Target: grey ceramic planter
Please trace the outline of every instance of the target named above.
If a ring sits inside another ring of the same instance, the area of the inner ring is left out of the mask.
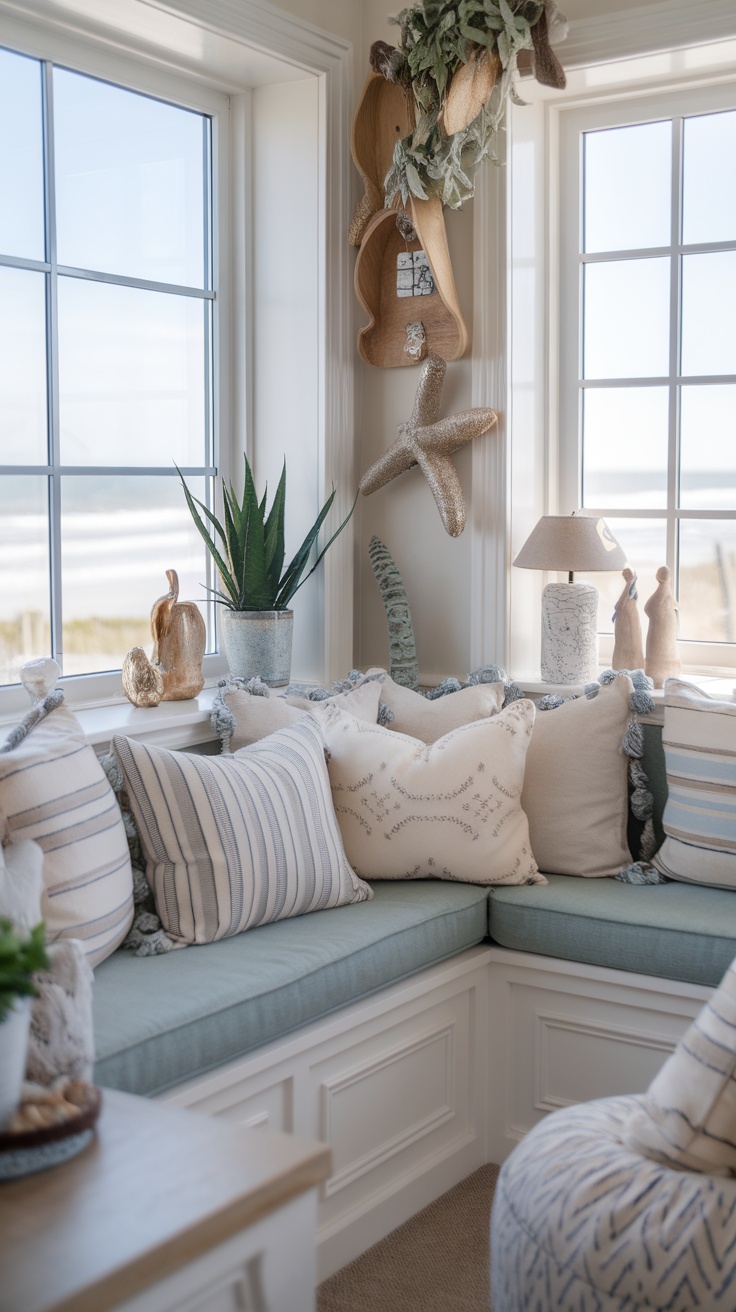
[[[271,686],[287,685],[290,679],[293,625],[293,610],[239,611],[221,608],[219,615],[223,647],[231,676],[247,679],[257,676]]]

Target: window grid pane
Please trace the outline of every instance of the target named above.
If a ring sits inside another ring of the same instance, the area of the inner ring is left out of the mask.
[[[167,590],[166,569],[178,570],[181,598],[197,601],[208,623],[208,650],[214,649],[214,608],[205,589],[213,583],[211,562],[188,513],[174,463],[186,469],[188,483],[209,506],[213,494],[211,176],[211,123],[207,116],[18,55],[22,73],[28,64],[35,70],[38,125],[46,102],[52,110],[44,135],[51,158],[44,162],[39,136],[34,214],[43,234],[48,217],[48,265],[42,247],[19,250],[0,221],[0,306],[14,308],[12,333],[0,311],[0,340],[6,339],[0,371],[0,553],[4,586],[0,615],[0,684],[16,681],[23,661],[53,652],[67,676],[118,668],[132,645],[151,647],[149,616],[154,601]],[[103,150],[102,112],[95,118],[96,97],[104,110],[114,105],[116,126],[111,175]],[[79,274],[56,270],[57,236],[61,233],[59,258],[71,260]],[[37,270],[11,267],[19,255],[36,260]],[[111,199],[114,193],[126,216],[124,224]],[[136,286],[140,280],[156,281],[161,289]],[[126,140],[126,111],[132,124]]]
[[[651,159],[652,174],[672,176],[668,199],[672,233],[663,239],[662,208],[642,219],[639,230],[650,234],[627,259],[618,258],[635,240],[616,216],[616,158],[635,138],[636,128],[600,130],[583,135],[582,231],[586,236],[581,256],[584,359],[580,388],[582,506],[606,516],[638,573],[641,602],[646,601],[649,576],[659,564],[668,563],[677,581],[683,641],[736,644],[736,467],[733,454],[736,417],[736,354],[729,322],[736,293],[736,250],[689,251],[682,241],[733,243],[736,238],[736,208],[729,203],[736,191],[736,170],[732,156],[722,157],[722,176],[714,177],[713,153],[719,140],[736,132],[736,114],[719,113],[640,126],[668,130],[667,159]],[[668,292],[654,292],[650,272],[659,262],[670,267]],[[617,576],[603,583],[602,612],[621,583]],[[667,300],[667,348],[663,347],[662,311]],[[650,520],[646,514],[664,508],[664,519]],[[658,561],[650,559],[653,547],[662,554]],[[712,210],[707,179],[712,178]],[[627,508],[636,519],[620,516]]]

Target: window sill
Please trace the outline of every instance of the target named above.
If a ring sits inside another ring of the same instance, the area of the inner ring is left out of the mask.
[[[708,675],[683,671],[680,677],[685,681],[699,688],[708,695],[720,700],[736,700],[736,674],[725,676]],[[552,694],[568,697],[582,694],[586,685],[581,684],[563,685],[542,682],[538,677],[522,678],[514,680],[527,696],[533,699]],[[645,717],[639,717],[646,723],[662,725],[664,721],[664,689],[654,689],[649,691],[655,703],[656,710]]]
[[[180,701],[162,702],[156,707],[144,708],[136,707],[126,700],[114,700],[99,706],[75,709],[75,713],[83,728],[88,739],[96,749],[106,748],[114,735],[124,735],[153,745],[176,749],[188,747],[213,740],[215,735],[209,722],[216,689],[213,685],[205,688],[196,698]]]
[[[162,702],[157,707],[137,708],[126,699],[116,696],[91,705],[81,706],[66,702],[81,724],[88,739],[99,755],[104,754],[112,737],[117,734],[135,738],[150,744],[176,749],[185,748],[213,740],[216,736],[209,721],[216,690],[216,683],[204,688],[198,697],[182,701]],[[22,719],[22,714],[0,717],[0,738]]]

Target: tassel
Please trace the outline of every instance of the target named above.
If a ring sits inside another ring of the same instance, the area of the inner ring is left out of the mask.
[[[388,728],[395,720],[395,714],[386,703],[379,700],[378,708],[377,723],[382,726]]]
[[[565,703],[565,698],[558,694],[548,694],[540,698],[536,705],[538,710],[545,711],[557,708]]]
[[[504,682],[504,699],[502,705],[502,709],[509,705],[513,702],[526,697],[523,691],[516,683],[512,682]]]
[[[122,791],[124,784],[123,776],[114,753],[109,753],[100,759],[100,763],[107,778],[114,792],[118,794]]]
[[[658,849],[658,844],[654,828],[654,824],[652,818],[648,818],[646,822],[642,835],[640,843],[640,856],[643,861],[648,862]]]
[[[629,722],[622,744],[622,749],[627,756],[641,758],[644,750],[644,740],[642,728],[635,720]]]
[[[494,664],[491,664],[480,667],[469,674],[464,686],[471,686],[483,683],[507,682],[507,676],[504,669]]]
[[[615,876],[616,880],[625,884],[640,885],[656,885],[663,884],[670,882],[647,862],[637,861],[626,867]]]
[[[448,695],[461,690],[462,685],[456,678],[448,677],[433,689],[429,690],[425,695],[428,700],[435,700],[443,696]]]
[[[655,708],[655,703],[653,699],[646,690],[636,689],[629,695],[629,705],[632,712],[643,715],[651,713]]]
[[[236,727],[235,718],[232,712],[226,704],[222,693],[218,692],[215,697],[210,716],[210,723],[211,727],[221,742],[221,754],[231,754],[230,745],[232,737]]]

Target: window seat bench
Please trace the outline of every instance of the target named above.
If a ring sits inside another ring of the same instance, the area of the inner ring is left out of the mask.
[[[317,1238],[318,1277],[322,1280],[482,1164],[502,1159],[547,1112],[582,1100],[643,1091],[736,954],[736,901],[732,892],[678,883],[650,886],[550,874],[546,885],[505,888],[429,880],[373,883],[374,900],[274,923],[213,944],[141,958],[120,949],[95,969],[96,1083],[196,1109],[238,1125],[263,1126],[330,1143],[334,1171],[320,1191]],[[659,826],[665,798],[659,730],[647,727],[647,757]]]

